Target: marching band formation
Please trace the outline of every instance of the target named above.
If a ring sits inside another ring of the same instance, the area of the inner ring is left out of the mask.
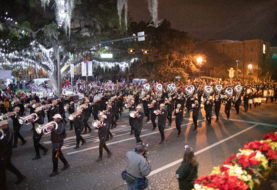
[[[5,188],[5,171],[10,170],[18,177],[17,184],[23,180],[24,176],[15,168],[11,162],[11,147],[16,148],[18,144],[18,137],[23,145],[27,142],[20,132],[21,127],[25,126],[32,125],[33,141],[35,156],[33,160],[41,159],[41,150],[45,156],[49,150],[40,143],[41,137],[50,133],[52,145],[52,155],[53,169],[50,177],[58,175],[58,158],[62,161],[64,166],[62,170],[67,170],[70,166],[62,152],[62,148],[66,134],[66,124],[69,123],[69,130],[74,130],[76,137],[76,145],[75,149],[78,149],[87,142],[81,135],[92,132],[92,128],[98,130],[99,144],[99,156],[97,161],[101,161],[103,157],[103,148],[107,153],[109,158],[112,154],[105,142],[113,138],[113,134],[109,131],[117,126],[117,122],[124,110],[124,108],[129,110],[129,116],[130,134],[134,135],[137,143],[142,142],[140,136],[143,126],[145,117],[148,123],[152,125],[153,131],[158,127],[161,137],[160,144],[165,143],[165,137],[164,132],[167,123],[170,127],[174,118],[176,127],[178,133],[178,137],[181,133],[181,127],[184,116],[188,117],[192,110],[193,123],[194,125],[193,131],[197,131],[198,125],[198,118],[201,107],[204,107],[207,124],[211,124],[213,109],[216,116],[216,120],[219,120],[219,116],[221,105],[224,105],[225,113],[228,120],[230,117],[230,111],[233,104],[238,115],[240,112],[240,107],[243,102],[244,111],[260,106],[262,102],[276,101],[277,97],[276,86],[268,84],[260,84],[248,86],[244,86],[237,84],[232,86],[213,83],[208,85],[202,84],[177,85],[173,83],[161,83],[154,82],[142,84],[131,84],[117,83],[109,86],[93,85],[85,91],[84,96],[79,102],[79,97],[73,96],[62,96],[58,98],[47,98],[41,99],[35,96],[29,97],[23,94],[14,95],[14,98],[9,100],[12,107],[7,110],[5,104],[5,98],[1,97],[0,108],[0,158],[9,164],[1,164],[1,176],[0,186]],[[90,125],[89,120],[92,115],[94,121]]]

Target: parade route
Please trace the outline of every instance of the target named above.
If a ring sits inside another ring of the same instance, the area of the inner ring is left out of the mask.
[[[159,145],[160,136],[158,130],[152,132],[152,125],[145,122],[141,137],[144,142],[149,144],[148,157],[151,163],[152,171],[149,176],[149,189],[159,190],[162,189],[178,189],[178,184],[175,178],[175,172],[182,160],[183,150],[184,145],[188,144],[193,147],[196,156],[199,163],[199,176],[209,173],[213,167],[219,165],[229,156],[233,153],[237,152],[246,142],[261,139],[265,133],[277,130],[277,122],[276,103],[269,103],[253,109],[246,113],[242,109],[240,115],[235,114],[232,108],[230,120],[227,120],[222,107],[219,121],[215,121],[214,116],[210,126],[206,123],[204,110],[202,108],[199,118],[199,127],[197,132],[193,132],[193,123],[190,121],[192,112],[186,115],[182,125],[182,135],[178,138],[174,121],[170,127],[167,126],[165,134],[166,138],[166,143]],[[10,189],[42,189],[40,190],[56,189],[109,190],[122,190],[126,189],[126,184],[121,178],[120,174],[127,164],[125,153],[134,148],[135,142],[135,137],[130,135],[130,129],[128,125],[128,113],[124,112],[118,123],[117,128],[111,130],[114,136],[112,140],[107,143],[113,154],[111,158],[107,158],[106,152],[104,152],[103,161],[99,163],[95,162],[98,156],[98,142],[97,131],[83,135],[87,143],[79,149],[75,151],[75,136],[73,131],[69,131],[64,144],[63,152],[71,166],[69,170],[62,172],[57,176],[53,178],[48,177],[51,172],[52,167],[51,152],[44,156],[39,160],[34,161],[31,159],[34,154],[32,141],[28,140],[27,145],[21,146],[14,150],[13,162],[27,177],[26,181],[19,186],[13,185],[14,176],[8,173],[8,184]],[[51,147],[49,136],[44,136],[41,142],[49,148]],[[29,128],[25,128],[23,134],[27,136],[30,134]],[[62,167],[61,161],[58,168]]]

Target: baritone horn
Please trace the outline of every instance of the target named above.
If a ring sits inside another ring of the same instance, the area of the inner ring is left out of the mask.
[[[97,120],[92,123],[94,124],[92,124],[95,129],[100,129],[98,128],[102,127],[102,125],[100,121],[98,120]]]
[[[38,134],[48,134],[52,132],[52,130],[57,130],[58,128],[58,124],[56,122],[52,121],[53,122],[50,122],[44,125],[38,125],[35,129]]]
[[[33,113],[29,115],[24,117],[20,117],[19,120],[19,122],[22,126],[22,124],[26,124],[26,125],[31,123],[30,120],[33,119],[35,121],[37,121],[39,118],[37,114],[35,113]]]
[[[131,111],[129,115],[130,115],[131,118],[135,118],[135,117],[138,112],[136,111]]]

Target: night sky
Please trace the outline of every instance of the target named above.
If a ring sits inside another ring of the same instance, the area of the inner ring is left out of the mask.
[[[189,35],[201,39],[226,39],[235,40],[262,39],[270,42],[275,45],[277,45],[277,0],[159,0],[159,19],[166,19],[170,21],[173,28],[181,30],[189,33]],[[147,0],[129,0],[129,15],[136,21],[144,20],[145,21],[150,21],[151,19],[147,6]]]

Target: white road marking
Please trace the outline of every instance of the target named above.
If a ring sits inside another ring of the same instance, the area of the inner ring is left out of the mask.
[[[256,124],[254,125],[253,125],[239,132],[234,134],[234,135],[228,137],[210,145],[196,152],[195,151],[195,155],[201,154],[202,153],[208,150],[225,142],[241,134],[254,128],[260,124]],[[183,159],[179,159],[163,166],[152,171],[149,175],[149,177],[154,175],[169,168],[178,164],[182,162]]]
[[[80,150],[66,153],[68,154],[66,155],[71,155],[76,154],[82,152],[83,152],[91,150],[96,149],[100,146],[95,146],[93,147],[87,148]],[[128,141],[135,139],[135,137],[130,137],[132,138],[129,138],[113,142],[109,143],[106,144],[108,145],[118,144],[120,143]],[[144,137],[152,135],[157,134],[160,132],[158,131],[154,132],[153,132],[146,134],[140,136],[140,137]],[[163,131],[167,131],[171,130],[176,129],[175,127],[171,127],[171,128],[166,129]],[[186,126],[191,124],[194,122],[189,122],[191,123],[184,124],[181,126]],[[204,120],[200,120],[198,121],[202,121]]]

